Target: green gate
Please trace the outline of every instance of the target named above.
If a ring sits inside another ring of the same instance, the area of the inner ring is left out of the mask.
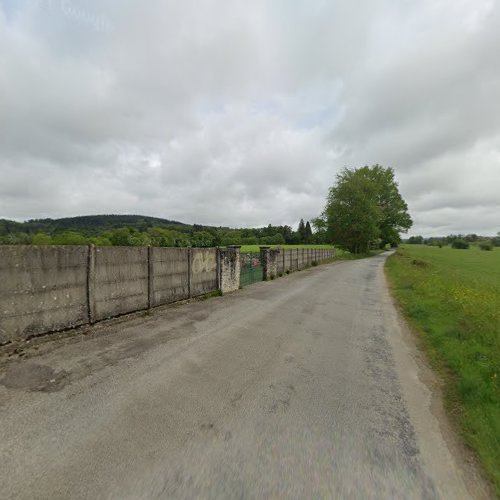
[[[256,282],[263,281],[263,269],[260,257],[260,253],[241,253],[240,256],[241,269],[240,274],[240,286],[243,287],[251,284]]]

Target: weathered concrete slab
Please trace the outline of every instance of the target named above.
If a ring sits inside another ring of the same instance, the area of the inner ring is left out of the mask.
[[[284,252],[285,256],[284,261],[284,272],[292,270],[293,254],[293,253],[291,249],[285,249]]]
[[[87,280],[88,246],[0,246],[0,342],[22,338],[82,325],[88,321]]]
[[[195,297],[218,289],[217,268],[217,249],[213,248],[207,249],[191,248],[191,296]]]
[[[152,292],[151,305],[156,306],[173,302],[189,298],[189,249],[185,248],[163,248],[151,247]]]
[[[219,254],[220,290],[224,293],[228,293],[239,289],[240,281],[241,262],[240,261],[240,252],[239,247],[232,247],[234,248],[219,249]]]
[[[148,308],[148,247],[95,247],[95,281],[93,301],[96,321]]]

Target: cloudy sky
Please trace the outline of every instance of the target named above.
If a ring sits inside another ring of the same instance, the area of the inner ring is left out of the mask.
[[[494,0],[150,0],[0,0],[0,218],[23,219],[106,213],[134,213],[213,225],[246,226],[287,223],[295,226],[301,217],[309,219],[321,212],[327,191],[339,169],[377,163],[393,167],[415,223],[410,234],[447,234],[453,232],[495,233],[500,230],[500,1]]]

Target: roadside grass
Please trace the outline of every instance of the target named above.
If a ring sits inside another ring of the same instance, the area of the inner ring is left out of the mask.
[[[449,247],[440,248],[420,245],[405,245],[386,261],[386,272],[394,294],[403,311],[416,331],[435,368],[440,372],[444,379],[446,404],[451,415],[456,420],[467,443],[477,454],[499,497],[500,491],[500,253],[498,249],[488,252],[472,247],[468,250],[453,249]]]
[[[378,250],[372,250],[368,252],[364,253],[354,254],[347,251],[337,250],[337,260],[355,260],[367,258],[382,254],[387,250],[376,249]]]

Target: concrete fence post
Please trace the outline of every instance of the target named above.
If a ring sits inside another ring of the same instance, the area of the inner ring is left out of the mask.
[[[95,323],[96,319],[96,310],[95,283],[95,271],[96,249],[94,244],[88,246],[88,254],[87,277],[87,298],[88,318],[88,322],[91,324]]]
[[[218,250],[220,263],[219,269],[220,273],[219,281],[220,285],[220,291],[223,293],[231,292],[239,289],[240,285],[240,272],[241,268],[240,255],[240,246],[234,245],[226,248],[221,248]]]
[[[266,280],[270,279],[270,272],[269,268],[270,262],[269,263],[270,257],[270,247],[268,246],[260,246],[260,259],[261,265],[263,268],[263,279]]]
[[[217,283],[217,289],[221,291],[221,249],[220,247],[216,247],[216,263]]]
[[[149,244],[147,253],[148,265],[148,309],[151,309],[153,307],[154,293],[154,284],[153,279],[154,281],[153,262],[153,247]]]
[[[188,299],[192,298],[192,250],[190,246],[187,250],[188,268]]]
[[[263,276],[264,280],[268,280],[273,279],[277,276],[278,272],[278,262],[280,251],[280,249],[272,249],[269,247],[263,246],[260,247],[261,257],[261,262],[263,266]]]

